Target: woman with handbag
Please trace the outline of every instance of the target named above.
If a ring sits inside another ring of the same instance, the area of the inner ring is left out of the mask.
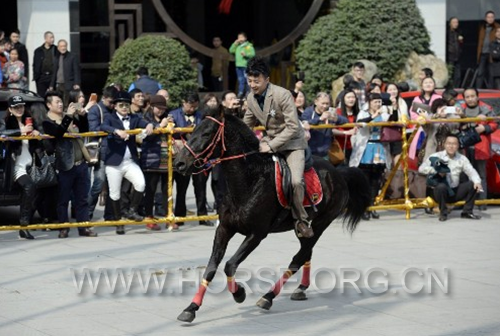
[[[400,97],[400,91],[398,86],[394,83],[387,83],[387,92],[390,96],[391,105],[386,107],[389,115],[388,121],[396,122],[401,121],[405,118],[409,121],[408,107],[404,99]],[[402,127],[385,127],[382,129],[381,142],[389,142],[390,153],[392,158],[392,162],[397,163],[402,152]]]
[[[356,122],[356,119],[359,112],[358,100],[355,92],[351,89],[345,89],[344,93],[340,102],[340,107],[336,108],[336,113],[340,116],[347,117],[348,123],[352,123]],[[357,127],[346,129],[340,128],[336,129],[332,129],[332,132],[338,142],[340,147],[344,150],[344,160],[342,165],[348,166],[350,158],[352,151],[352,147],[351,138],[357,131]]]
[[[36,186],[29,173],[29,166],[36,170],[35,163],[36,151],[40,149],[40,142],[37,140],[24,140],[20,141],[7,142],[7,154],[12,156],[13,172],[12,170],[13,179],[21,188],[22,194],[20,208],[20,225],[25,226],[30,224],[33,214],[35,210],[34,206],[36,203]],[[25,111],[25,102],[21,96],[14,96],[8,99],[8,110],[5,120],[5,125],[6,129],[3,135],[20,135],[24,136],[29,135],[37,136],[39,133],[34,126],[32,117]],[[30,239],[35,239],[28,230],[20,230],[19,233],[20,238]]]
[[[349,164],[350,167],[358,167],[363,170],[370,181],[372,192],[372,205],[379,192],[383,174],[385,169],[390,167],[391,161],[387,144],[380,143],[380,127],[360,127],[358,131],[352,138],[353,149]],[[357,117],[357,122],[361,123],[380,122],[387,121],[389,116],[382,107],[382,99],[379,93],[373,93],[368,96],[368,102],[369,110],[361,110]],[[381,216],[375,211],[366,211],[362,217],[365,221],[371,218],[377,219]]]

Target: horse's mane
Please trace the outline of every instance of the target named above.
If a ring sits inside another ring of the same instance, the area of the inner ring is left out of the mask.
[[[254,132],[239,118],[235,116],[231,115],[225,115],[226,125],[226,137],[229,139],[234,139],[238,138],[241,139],[241,143],[232,143],[228,145],[233,146],[243,147],[241,148],[235,148],[236,151],[245,152],[254,151],[259,149],[259,141]]]

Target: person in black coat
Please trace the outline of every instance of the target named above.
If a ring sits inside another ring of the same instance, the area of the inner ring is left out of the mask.
[[[52,79],[55,69],[57,57],[57,51],[54,45],[54,34],[48,30],[44,35],[45,42],[34,51],[33,64],[33,80],[36,82],[37,92],[42,98],[46,93],[51,85]]]
[[[59,40],[57,46],[58,53],[59,57],[56,58],[55,70],[52,76],[52,81],[49,90],[56,90],[63,98],[64,107],[68,106],[69,98],[69,92],[72,90],[79,90],[81,81],[80,74],[80,64],[77,56],[67,50],[67,40]]]
[[[76,105],[70,104],[66,113],[63,113],[63,105],[61,97],[55,92],[48,92],[46,96],[46,104],[49,110],[47,114],[48,120],[43,121],[43,128],[46,133],[55,137],[53,144],[56,155],[56,167],[58,171],[58,202],[57,209],[58,219],[60,223],[69,222],[68,207],[70,199],[75,210],[76,218],[77,222],[84,222],[89,221],[88,202],[88,196],[90,185],[90,179],[88,165],[87,163],[90,159],[89,155],[84,146],[82,139],[78,138],[64,138],[64,133],[79,133],[88,131],[88,122],[86,113],[84,109],[77,111]],[[79,227],[79,236],[95,237],[98,235],[89,228]],[[59,238],[68,238],[69,229],[60,229]]]
[[[490,45],[490,71],[493,81],[494,88],[500,90],[500,27],[495,30],[495,39]]]
[[[132,184],[134,189],[132,194],[130,208],[126,216],[129,220],[142,221],[143,217],[138,214],[138,208],[141,202],[145,188],[145,181],[143,173],[139,166],[139,161],[135,135],[130,135],[125,131],[140,128],[145,128],[145,135],[151,135],[153,132],[153,125],[137,115],[130,113],[130,106],[131,100],[130,95],[126,92],[120,90],[114,100],[115,108],[115,112],[107,115],[104,120],[104,122],[101,126],[101,130],[108,133],[107,148],[105,158],[105,168],[109,189],[109,195],[112,201],[112,208],[116,220],[121,220],[121,208],[120,201],[122,180],[125,178]],[[124,226],[117,226],[116,234],[125,234]]]
[[[20,42],[19,43],[20,37],[20,31],[17,29],[11,33],[10,38],[12,49],[16,49],[18,52],[19,56],[19,60],[22,61],[25,67],[25,71],[24,75],[27,79],[27,83],[29,80],[29,64],[28,53],[25,45]]]

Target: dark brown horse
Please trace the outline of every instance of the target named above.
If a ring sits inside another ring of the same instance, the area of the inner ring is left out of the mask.
[[[220,223],[216,230],[212,253],[201,284],[191,304],[178,316],[178,320],[191,323],[195,317],[195,313],[200,307],[207,287],[215,275],[217,269],[225,254],[228,243],[237,232],[246,237],[234,256],[226,263],[224,271],[227,276],[228,288],[237,303],[242,303],[247,296],[244,287],[235,282],[234,276],[238,267],[269,233],[285,232],[294,229],[294,223],[290,211],[281,206],[276,195],[274,165],[272,154],[258,154],[259,142],[252,130],[236,117],[219,112],[214,113],[203,120],[195,129],[190,139],[175,160],[175,167],[180,173],[188,174],[212,159],[221,164],[227,187],[227,192],[219,209]],[[305,291],[309,285],[310,262],[313,248],[325,229],[337,218],[341,217],[347,230],[352,233],[370,202],[369,182],[363,173],[357,168],[337,169],[323,159],[315,158],[313,165],[318,174],[323,190],[323,199],[317,206],[316,212],[308,209],[315,235],[311,238],[299,238],[300,248],[280,280],[256,304],[267,311],[288,278],[304,267],[301,283],[292,295],[292,300],[306,300]]]

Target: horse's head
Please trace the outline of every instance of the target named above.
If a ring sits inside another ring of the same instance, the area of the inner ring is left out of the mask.
[[[210,159],[219,157],[222,155],[224,144],[224,112],[220,109],[214,109],[208,111],[200,124],[196,126],[193,132],[183,148],[177,155],[174,162],[174,167],[179,173],[187,175],[192,173],[194,169],[200,169]]]

